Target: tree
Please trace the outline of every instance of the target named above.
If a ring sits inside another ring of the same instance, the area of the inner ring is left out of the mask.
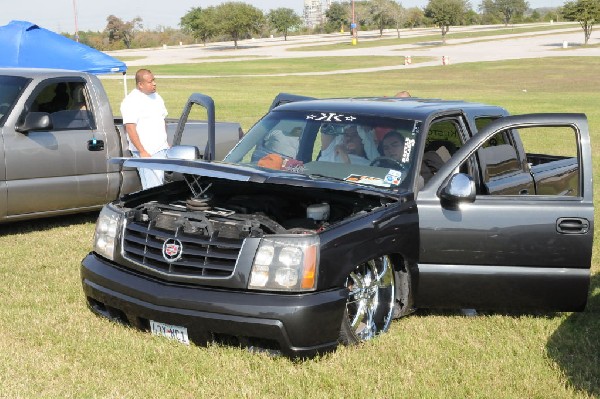
[[[180,19],[180,25],[185,33],[191,33],[196,39],[200,39],[205,46],[209,39],[217,34],[219,30],[215,13],[215,7],[210,7],[203,9],[199,7],[194,7]]]
[[[405,26],[411,29],[423,25],[425,17],[422,9],[418,7],[412,7],[406,10],[406,15]]]
[[[392,16],[397,33],[397,37],[400,38],[400,30],[405,22],[406,18],[406,11],[400,3],[396,3],[395,1],[391,1],[391,8]]]
[[[372,21],[379,31],[381,36],[383,35],[383,31],[386,27],[393,26],[396,22],[396,6],[398,5],[395,1],[391,0],[370,0],[370,12]]]
[[[298,28],[302,24],[302,20],[300,16],[296,14],[294,10],[289,8],[276,8],[278,9],[271,10],[268,15],[268,19],[273,27],[276,31],[282,33],[284,36],[284,40],[287,40],[288,31],[293,28]]]
[[[592,32],[593,25],[600,20],[600,0],[577,0],[575,1],[570,1],[564,4],[563,9],[563,15],[565,19],[579,22],[584,31],[585,41],[586,46]]]
[[[132,21],[126,22],[113,15],[109,15],[107,18],[107,24],[104,32],[108,35],[109,43],[112,45],[117,42],[122,41],[127,49],[131,48],[131,43],[135,34],[136,30],[142,29],[142,19],[139,17],[134,18]]]
[[[214,17],[218,24],[219,32],[229,35],[234,42],[235,49],[238,49],[238,41],[253,34],[260,32],[262,26],[265,22],[265,18],[262,11],[251,5],[241,2],[226,2],[215,7],[215,13]]]
[[[471,7],[467,0],[430,0],[424,11],[426,17],[430,18],[433,23],[440,27],[442,36],[442,41],[445,45],[446,39],[446,35],[449,30],[451,25],[460,25],[464,23],[465,16]]]
[[[329,9],[325,12],[326,20],[325,28],[326,32],[333,32],[339,30],[344,26],[350,26],[350,12],[347,4],[335,2],[330,5]]]
[[[521,16],[529,9],[529,4],[524,0],[483,0],[480,7],[483,14],[490,14],[500,17],[505,25],[507,25],[512,21],[513,17]]]

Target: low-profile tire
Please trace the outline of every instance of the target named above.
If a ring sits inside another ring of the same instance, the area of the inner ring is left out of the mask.
[[[354,344],[372,339],[379,334],[388,331],[393,316],[396,303],[396,276],[393,265],[388,256],[383,256],[358,265],[346,279],[346,286],[349,292],[340,331],[340,343],[347,345]]]

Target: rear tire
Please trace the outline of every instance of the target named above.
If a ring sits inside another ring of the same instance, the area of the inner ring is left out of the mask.
[[[388,256],[383,256],[358,265],[346,279],[346,286],[349,290],[348,297],[340,331],[340,342],[347,345],[354,344],[372,339],[377,335],[388,330],[393,317],[396,300],[396,276],[393,265]]]

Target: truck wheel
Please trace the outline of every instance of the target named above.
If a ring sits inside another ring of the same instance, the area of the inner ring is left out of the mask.
[[[394,267],[387,255],[369,261],[359,265],[351,272],[346,281],[346,286],[349,292],[340,332],[340,342],[347,345],[369,340],[373,338],[378,334],[387,331],[393,316],[396,296]]]

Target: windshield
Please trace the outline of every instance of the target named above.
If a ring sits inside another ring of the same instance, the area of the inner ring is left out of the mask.
[[[27,78],[14,76],[6,76],[0,75],[0,126],[4,125],[6,117],[18,99],[20,94],[29,81]]]
[[[285,111],[273,111],[256,124],[223,161],[307,175],[313,177],[322,177],[338,179],[350,183],[394,189],[411,183],[410,177],[414,168],[414,149],[421,125],[421,121],[376,117],[356,114]]]

